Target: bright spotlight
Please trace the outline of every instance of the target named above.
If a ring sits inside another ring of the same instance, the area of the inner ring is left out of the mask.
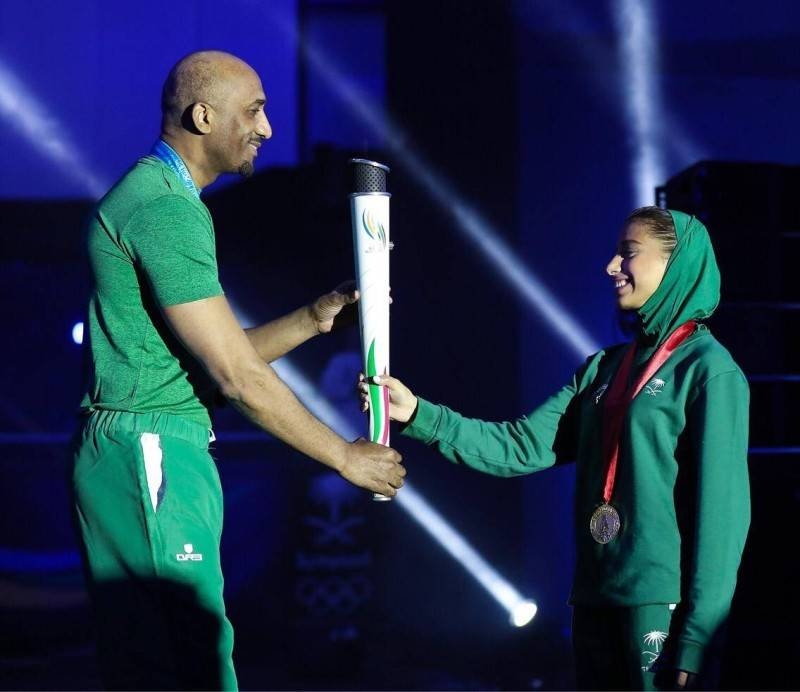
[[[77,322],[73,327],[71,332],[73,341],[76,344],[80,345],[83,343],[84,333],[84,322]]]
[[[535,616],[538,610],[538,607],[535,602],[528,600],[523,600],[516,604],[511,611],[510,621],[512,625],[519,628],[523,627],[529,623]]]
[[[461,564],[509,614],[511,623],[519,627],[528,623],[536,613],[537,607],[533,601],[526,599],[475,550],[416,490],[406,484],[398,494],[396,500],[440,546]]]
[[[415,520],[440,546],[460,563],[510,615],[512,623],[519,627],[524,626],[535,615],[537,607],[532,601],[524,599],[518,591],[487,562],[410,484],[406,483],[394,501]],[[354,439],[362,435],[329,403],[285,357],[273,364],[276,371],[303,402],[311,412],[347,439]]]

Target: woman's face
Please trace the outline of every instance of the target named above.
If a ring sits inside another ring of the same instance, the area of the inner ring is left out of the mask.
[[[642,307],[653,294],[663,278],[669,257],[665,254],[661,242],[650,234],[646,225],[635,221],[624,228],[620,236],[616,253],[607,266],[606,271],[613,281],[619,308],[626,310],[636,310]]]

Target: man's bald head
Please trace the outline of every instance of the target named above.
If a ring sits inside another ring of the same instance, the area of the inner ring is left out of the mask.
[[[212,104],[218,103],[225,98],[226,86],[232,77],[245,73],[253,73],[252,68],[234,55],[219,51],[202,51],[190,54],[179,61],[171,70],[163,86],[161,103],[162,113],[162,131],[181,127],[189,124],[185,118],[188,109],[194,104],[200,102]]]
[[[162,95],[162,120],[161,137],[188,163],[194,180],[201,187],[210,183],[221,173],[237,172],[244,176],[252,175],[254,162],[263,141],[271,137],[272,130],[265,112],[266,96],[258,74],[242,60],[231,54],[218,51],[201,51],[186,56],[173,67],[164,84]]]

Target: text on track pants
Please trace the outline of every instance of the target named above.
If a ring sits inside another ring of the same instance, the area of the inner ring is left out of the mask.
[[[96,411],[89,415],[78,437],[73,466],[74,505],[90,595],[96,616],[99,660],[104,684],[111,689],[237,689],[232,661],[233,633],[225,614],[219,550],[222,526],[222,492],[216,466],[208,451],[209,431],[198,423],[163,413],[139,414],[112,411]]]

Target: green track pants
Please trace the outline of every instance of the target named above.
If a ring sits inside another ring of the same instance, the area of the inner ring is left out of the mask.
[[[669,632],[673,610],[668,604],[632,607],[593,607],[575,606],[573,610],[573,645],[576,663],[576,685],[579,690],[657,690],[661,681],[656,679],[656,662],[660,656]]]
[[[209,431],[201,425],[169,414],[141,414],[98,410],[89,416],[77,438],[72,481],[76,521],[87,577],[87,586],[95,613],[98,656],[104,684],[110,689],[237,689],[232,660],[233,633],[224,609],[220,549],[223,507],[221,486],[215,464],[208,451]]]

